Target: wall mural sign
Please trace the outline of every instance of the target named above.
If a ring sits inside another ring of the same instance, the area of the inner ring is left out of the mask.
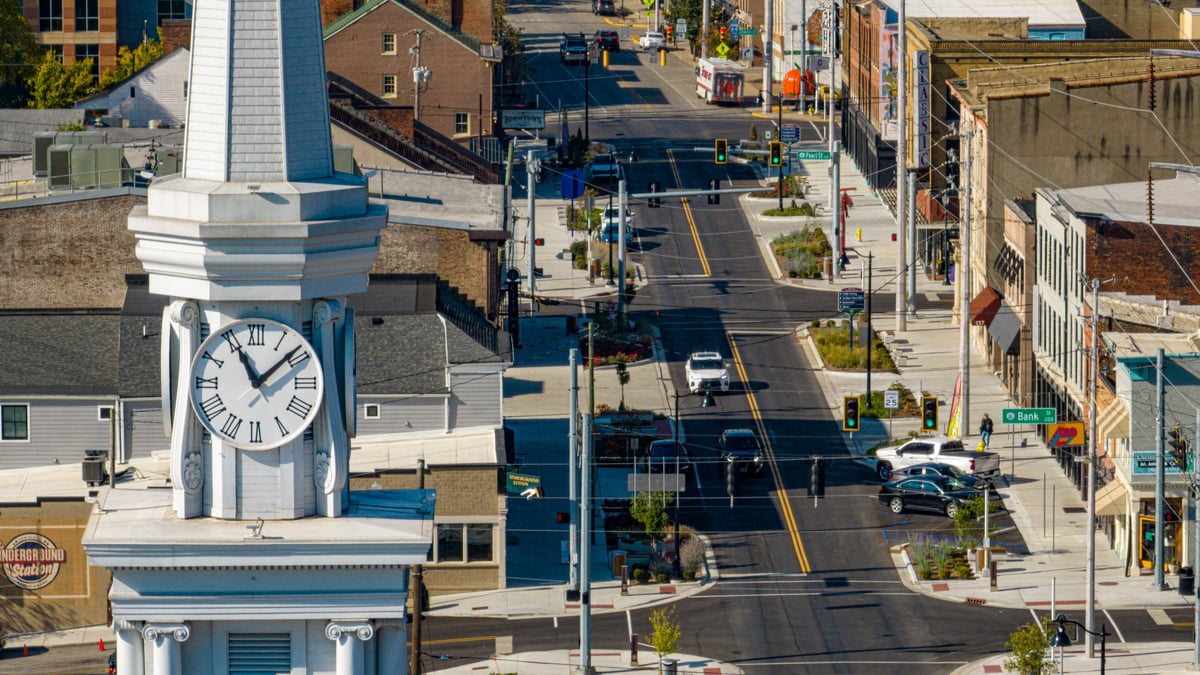
[[[38,533],[26,533],[14,537],[0,552],[0,568],[7,579],[14,585],[25,590],[38,590],[46,587],[54,581],[66,559],[66,551],[56,546],[50,539]]]

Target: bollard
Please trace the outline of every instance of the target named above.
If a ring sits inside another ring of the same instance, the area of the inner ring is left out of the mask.
[[[629,577],[628,572],[628,565],[622,564],[620,569],[621,581],[620,594],[623,596],[628,595],[629,584],[628,581]]]
[[[856,241],[858,242],[862,242],[862,230],[860,226],[858,229],[857,227],[855,231],[856,237]]]
[[[674,659],[662,659],[660,663],[663,675],[677,675],[677,661]]]
[[[630,664],[635,666],[639,665],[638,656],[638,640],[639,642],[638,634],[632,633],[630,639]]]
[[[989,567],[990,590],[995,592],[998,588],[997,575],[997,564],[995,560],[989,560]]]

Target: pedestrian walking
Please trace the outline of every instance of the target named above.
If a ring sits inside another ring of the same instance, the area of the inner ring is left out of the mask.
[[[981,445],[986,451],[990,446],[990,439],[993,429],[993,422],[988,414],[983,414],[979,429],[981,437]]]

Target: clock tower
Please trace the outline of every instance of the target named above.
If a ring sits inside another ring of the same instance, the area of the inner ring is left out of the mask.
[[[370,204],[363,178],[334,172],[318,2],[314,0],[201,0],[194,15],[183,173],[152,182],[146,205],[131,212],[128,227],[137,235],[137,255],[149,275],[151,292],[171,297],[162,329],[162,398],[165,428],[171,439],[172,507],[179,518],[279,520],[341,515],[346,503],[349,439],[354,433],[354,318],[345,296],[365,291],[386,219],[386,207]]]

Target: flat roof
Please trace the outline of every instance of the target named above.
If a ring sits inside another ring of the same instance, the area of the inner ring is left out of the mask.
[[[986,3],[975,0],[906,0],[906,18],[962,18],[1027,17],[1030,28],[1044,29],[1048,28],[1069,27],[1082,29],[1086,27],[1085,19],[1076,0],[992,0]],[[892,9],[897,10],[901,0],[883,0]]]
[[[1068,189],[1044,190],[1049,199],[1065,207],[1078,217],[1105,218],[1114,222],[1147,223],[1146,182],[1134,182],[1110,184]],[[1154,181],[1154,224],[1160,225],[1200,227],[1200,212],[1196,208],[1196,195],[1200,193],[1200,176],[1180,171],[1173,179]]]

